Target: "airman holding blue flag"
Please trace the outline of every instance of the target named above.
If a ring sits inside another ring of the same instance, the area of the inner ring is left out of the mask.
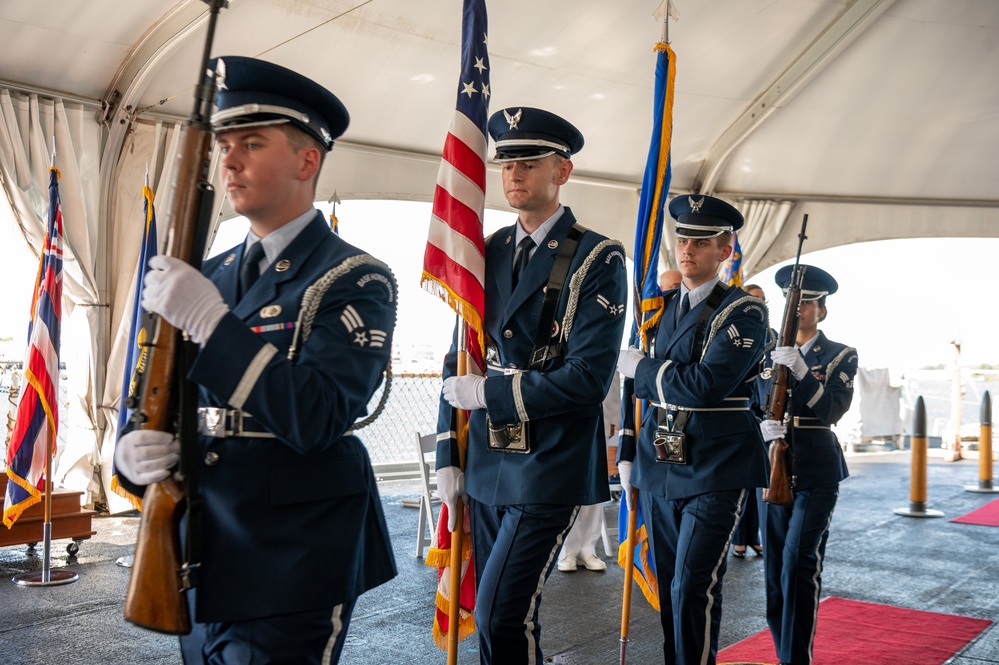
[[[769,318],[764,303],[741,289],[719,282],[718,270],[731,253],[731,234],[743,225],[742,215],[727,202],[707,195],[677,196],[669,205],[676,237],[675,249],[682,281],[680,288],[664,293],[665,306],[657,326],[649,331],[652,338],[648,355],[634,348],[622,352],[617,366],[624,376],[633,378],[635,395],[652,403],[644,414],[637,441],[622,437],[618,463],[625,492],[636,486],[660,589],[671,591],[661,602],[665,664],[714,663],[721,617],[721,585],[726,566],[728,548],[748,494],[767,483],[765,448],[750,406],[751,388],[764,348]]]

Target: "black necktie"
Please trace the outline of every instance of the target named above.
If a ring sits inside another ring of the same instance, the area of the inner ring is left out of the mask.
[[[259,240],[251,245],[244,255],[240,265],[239,274],[239,299],[243,297],[258,279],[260,275],[260,270],[259,263],[264,257],[264,250],[261,242]]]
[[[531,237],[527,236],[521,240],[518,246],[518,254],[515,261],[513,272],[513,286],[516,287],[528,264],[530,257],[529,252],[536,245]]]
[[[689,294],[684,294],[677,314],[676,323],[678,324],[690,310]]]

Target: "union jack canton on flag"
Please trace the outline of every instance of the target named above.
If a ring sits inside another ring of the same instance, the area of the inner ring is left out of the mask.
[[[63,255],[62,250],[63,224],[58,187],[59,171],[53,165],[50,169],[48,224],[32,302],[28,339],[27,359],[24,366],[23,389],[6,458],[8,480],[3,513],[4,524],[10,529],[21,513],[41,500],[46,468],[46,453],[51,457],[55,451],[58,428],[58,394]]]

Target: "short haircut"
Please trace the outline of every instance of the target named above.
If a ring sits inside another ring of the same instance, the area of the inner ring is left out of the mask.
[[[316,148],[319,152],[319,167],[312,183],[316,186],[327,152],[326,148],[319,141],[309,134],[291,123],[283,123],[275,126],[279,129],[286,135],[289,146],[296,152],[309,148]]]

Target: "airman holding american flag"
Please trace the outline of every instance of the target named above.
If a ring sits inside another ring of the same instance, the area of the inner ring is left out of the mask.
[[[538,614],[541,590],[555,564],[557,553],[580,507],[609,500],[602,403],[610,385],[624,327],[627,295],[624,247],[577,224],[573,213],[559,202],[559,192],[573,171],[571,157],[583,147],[583,135],[563,118],[540,109],[516,106],[496,112],[489,121],[507,202],[519,212],[518,223],[495,232],[485,243],[485,305],[483,321],[487,341],[485,375],[456,375],[457,337],[445,361],[438,425],[437,477],[440,496],[449,510],[467,496],[477,588],[475,619],[479,632],[481,662],[511,664],[543,661]],[[453,416],[458,409],[470,410],[466,464],[462,471]]]

